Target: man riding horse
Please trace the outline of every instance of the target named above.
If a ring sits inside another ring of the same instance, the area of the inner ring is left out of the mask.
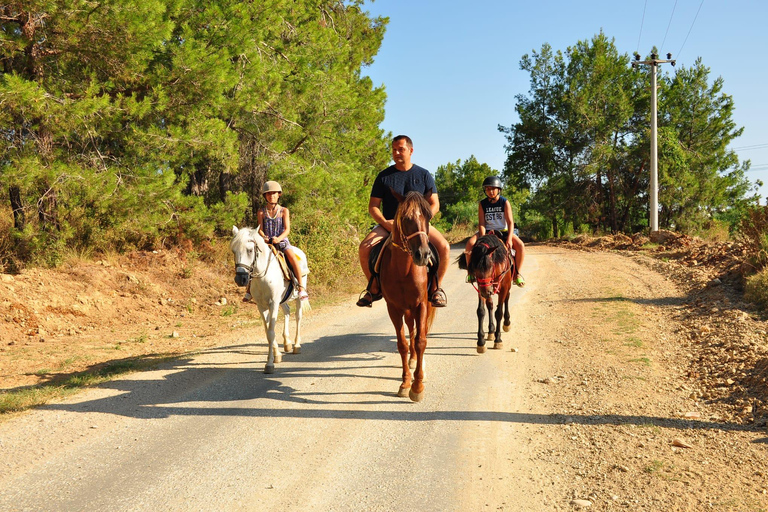
[[[398,197],[405,197],[408,192],[415,191],[421,193],[429,203],[433,216],[439,211],[439,202],[436,185],[432,176],[427,170],[410,162],[414,150],[412,141],[408,136],[398,135],[392,141],[391,147],[394,164],[378,174],[373,185],[369,202],[369,213],[377,224],[363,240],[359,247],[360,264],[368,280],[368,286],[356,304],[361,307],[371,307],[372,303],[382,298],[380,287],[376,279],[372,279],[372,273],[369,267],[369,258],[372,248],[384,240],[392,230],[392,224],[398,205]],[[443,235],[431,225],[429,231],[429,242],[436,248],[439,258],[437,274],[437,282],[431,285],[429,292],[430,302],[435,307],[444,307],[448,304],[446,294],[440,286],[448,267],[450,247]]]

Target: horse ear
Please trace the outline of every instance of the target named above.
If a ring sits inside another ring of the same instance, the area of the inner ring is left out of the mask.
[[[397,192],[390,188],[390,190],[392,194],[396,199],[399,202],[397,203],[402,203],[405,197]]]
[[[237,227],[235,226],[233,226],[233,231],[232,229],[233,235],[237,235],[238,231],[239,231]]]

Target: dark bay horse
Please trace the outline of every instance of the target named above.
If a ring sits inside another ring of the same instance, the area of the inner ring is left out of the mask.
[[[407,394],[413,402],[418,402],[424,397],[424,376],[423,359],[427,341],[426,337],[434,319],[435,311],[428,299],[429,278],[427,266],[432,257],[428,237],[429,225],[432,215],[429,204],[419,192],[409,192],[401,201],[394,219],[390,239],[382,249],[380,268],[380,281],[382,294],[386,302],[389,315],[396,331],[398,351],[402,361],[402,381],[397,395],[403,397]],[[406,341],[404,330],[404,323],[408,327],[410,342]],[[415,367],[412,379],[409,364],[409,354],[411,364],[415,361]]]
[[[502,349],[501,331],[502,307],[504,320],[504,331],[509,332],[510,326],[509,299],[513,276],[515,272],[514,259],[510,257],[506,247],[496,234],[486,234],[478,239],[473,248],[468,266],[464,254],[460,255],[457,261],[460,269],[466,269],[471,277],[478,293],[478,306],[477,310],[478,324],[478,333],[477,352],[483,354],[486,350],[485,341],[494,339],[494,349]],[[488,334],[486,339],[483,332],[483,322],[485,314],[484,305],[489,314]],[[493,315],[493,295],[498,295],[498,304]]]

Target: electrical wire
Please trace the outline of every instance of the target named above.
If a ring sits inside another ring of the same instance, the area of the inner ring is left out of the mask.
[[[675,0],[675,4],[674,4],[670,18],[661,47],[660,46],[659,51],[663,50],[664,46],[672,21],[677,4],[677,0]]]
[[[757,149],[768,148],[768,143],[764,143],[762,144],[758,144],[746,146],[731,148],[735,151],[741,151],[752,150]]]
[[[693,21],[684,41],[679,51],[678,51],[676,56],[679,58],[691,32],[694,25],[703,5],[704,1],[705,0],[701,0],[701,2]]]
[[[647,6],[647,1],[649,0],[645,0],[645,1],[642,18],[641,19],[640,34],[639,32],[636,54],[639,54],[639,49],[642,33],[644,22],[645,15]]]

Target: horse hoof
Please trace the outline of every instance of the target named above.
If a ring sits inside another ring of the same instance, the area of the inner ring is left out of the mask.
[[[410,386],[408,387],[400,387],[398,391],[397,396],[403,398],[409,396]]]
[[[485,336],[486,341],[492,341],[494,338],[495,340],[495,334],[494,334],[490,332]]]
[[[511,328],[511,324],[504,324],[503,327],[504,332],[509,332]]]
[[[291,344],[285,344],[284,347],[284,353],[289,353],[293,352],[293,345]]]
[[[478,345],[477,348],[477,353],[481,354],[486,352],[486,346],[484,345]]]
[[[416,368],[417,363],[417,359],[414,358],[409,360],[409,369],[413,370],[414,369]]]
[[[274,364],[268,364],[265,366],[264,373],[266,374],[270,374],[274,373],[275,369]]]
[[[411,389],[409,393],[409,398],[414,402],[419,402],[423,399],[424,395],[424,391],[420,392],[422,393],[417,393],[415,392]]]
[[[301,352],[301,347],[299,346],[294,346],[293,349],[292,353],[295,354],[300,354]]]
[[[282,361],[282,354],[276,354],[274,358],[274,363],[277,364],[281,363]]]
[[[503,348],[503,342],[498,342],[493,344],[493,349],[498,350]]]

